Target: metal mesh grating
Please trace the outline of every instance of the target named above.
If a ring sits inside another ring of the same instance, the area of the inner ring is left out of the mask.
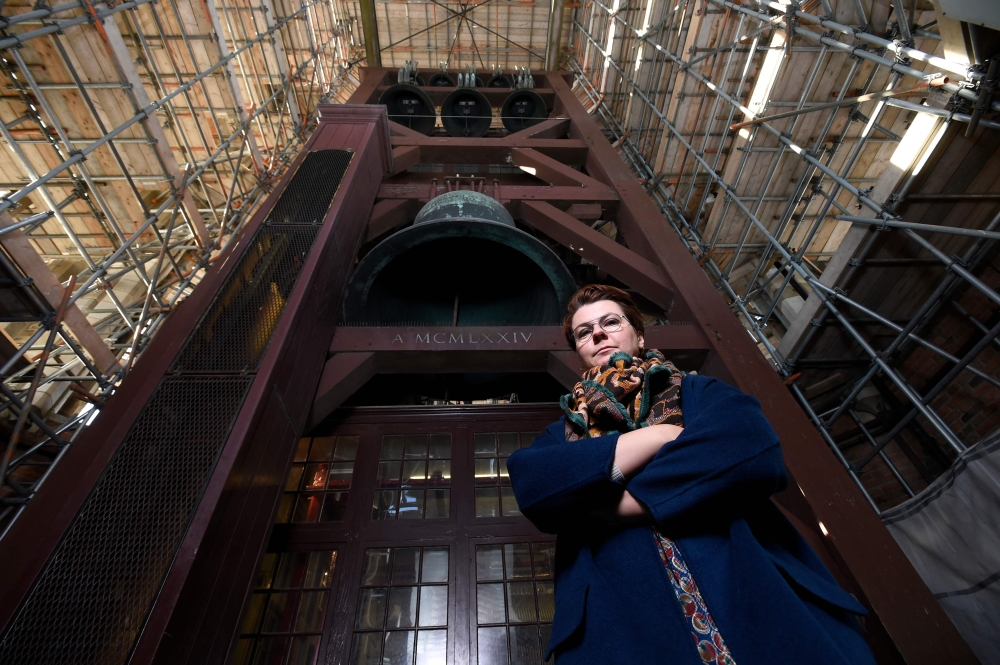
[[[62,662],[103,664],[127,661],[251,383],[254,377],[234,374],[256,371],[354,153],[329,149],[308,154],[265,223],[259,228],[187,341],[173,367],[173,375],[163,379],[130,430],[0,641],[0,663],[43,664]]]
[[[0,662],[22,665],[62,663],[125,663],[140,631],[215,462],[252,381],[252,377],[170,377],[163,380],[126,437],[11,624],[0,645]]]
[[[295,174],[269,214],[266,224],[318,224],[322,223],[354,154],[353,152],[344,150],[323,150],[310,152],[302,162]]]
[[[266,350],[271,337],[319,230],[318,226],[288,226],[277,227],[261,226],[189,338],[174,364],[173,372],[236,373],[256,370]]]

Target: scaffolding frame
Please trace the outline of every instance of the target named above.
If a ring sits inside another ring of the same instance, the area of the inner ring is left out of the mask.
[[[898,2],[886,4],[880,36],[858,3],[782,3],[766,1],[742,5],[726,0],[649,0],[634,6],[619,1],[585,0],[572,19],[574,90],[605,125],[607,135],[639,178],[675,232],[699,262],[790,389],[877,514],[892,506],[873,497],[869,471],[882,464],[901,490],[895,503],[913,496],[934,479],[930,474],[915,482],[907,456],[889,452],[907,452],[915,437],[942,461],[939,471],[970,446],[933,404],[963,372],[1000,391],[996,370],[977,365],[977,357],[990,345],[1000,348],[1000,324],[984,323],[964,311],[976,332],[963,353],[953,354],[923,334],[945,306],[959,307],[955,294],[973,288],[992,304],[1000,304],[1000,293],[978,275],[997,247],[1000,213],[994,209],[979,226],[962,227],[905,221],[897,212],[950,123],[967,123],[968,134],[1000,130],[1000,123],[984,118],[1000,108],[988,95],[986,66],[971,67],[914,47],[915,38],[937,48],[941,40]],[[935,287],[910,315],[895,320],[842,289],[869,264],[880,265],[874,253],[887,234],[901,234],[920,251],[911,264],[945,268]],[[804,371],[824,366],[853,367],[846,389],[820,410],[805,393],[800,381]],[[902,143],[913,144],[911,160],[889,183],[885,177],[858,177],[858,162]],[[920,347],[951,367],[922,392],[903,368],[907,356]],[[898,409],[876,422],[858,411],[859,394],[875,389],[882,400],[899,402]],[[846,358],[804,358],[805,350],[829,330],[836,330]],[[900,126],[920,116],[932,119],[923,137]],[[848,226],[864,231],[857,242],[830,242]],[[796,73],[801,77],[783,101],[776,82]],[[835,79],[832,103],[817,98],[825,78]],[[832,20],[853,8],[854,26]],[[995,194],[970,194],[967,200],[991,201]],[[780,177],[790,175],[793,187],[781,186]],[[799,311],[783,305],[796,296]],[[806,11],[819,4],[822,16]],[[842,269],[829,268],[839,258]]]
[[[135,0],[110,5],[80,0],[57,5],[0,3],[0,82],[0,134],[10,161],[0,169],[0,266],[5,299],[0,415],[8,439],[0,451],[0,538],[4,535],[68,449],[137,361],[166,317],[187,296],[217,259],[224,258],[245,224],[287,168],[315,126],[319,103],[345,100],[357,84],[355,69],[362,49],[356,3],[343,0]]]

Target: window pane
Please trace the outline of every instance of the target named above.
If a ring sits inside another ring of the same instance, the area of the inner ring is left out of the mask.
[[[547,650],[551,634],[551,624],[541,624],[539,627],[540,635],[541,653],[543,657]],[[544,662],[546,663],[554,663],[554,655]]]
[[[496,456],[496,437],[494,433],[474,433],[474,451],[476,456]]]
[[[276,523],[286,523],[290,520],[293,506],[294,506],[295,496],[294,494],[284,494],[281,500],[276,518]]]
[[[506,619],[504,601],[503,584],[478,584],[477,589],[477,615],[479,624],[504,623]]]
[[[433,490],[427,490],[425,517],[428,519],[444,519],[449,517],[450,513],[450,490],[446,489],[435,489]]]
[[[424,627],[443,626],[447,625],[448,603],[448,586],[421,586],[420,593],[419,626]]]
[[[438,548],[425,548],[423,552],[423,566],[421,582],[425,584],[432,583],[444,583],[448,582],[448,571],[449,551],[447,547],[442,547]]]
[[[408,459],[426,459],[428,451],[428,435],[406,435],[405,453],[404,457]]]
[[[231,665],[249,665],[254,643],[254,639],[240,639]]]
[[[555,553],[555,544],[550,542],[548,543],[534,543],[532,547],[535,573],[536,577],[551,577],[553,573]]]
[[[319,493],[311,493],[298,495],[292,519],[293,522],[300,523],[309,523],[317,521],[319,514],[323,495]]]
[[[552,582],[536,582],[539,614],[540,621],[551,622],[554,615],[554,586]]]
[[[504,544],[506,568],[506,575],[507,579],[532,578],[532,572],[530,547],[528,543]]]
[[[299,489],[299,484],[302,477],[304,466],[295,463],[292,467],[286,483],[285,490],[294,491]]]
[[[542,656],[539,646],[538,628],[534,624],[524,626],[511,626],[510,631],[511,665],[539,665]]]
[[[311,439],[307,438],[304,438],[299,441],[294,460],[296,462],[305,462],[307,458]]]
[[[424,630],[417,633],[417,656],[416,665],[446,665],[447,659],[447,630]]]
[[[289,593],[281,593],[274,593],[270,595],[261,628],[261,632],[269,633],[282,632],[286,632],[291,622],[291,614],[289,611]]]
[[[350,488],[352,479],[354,462],[339,462],[330,465],[328,489],[337,489],[342,490]]]
[[[405,440],[405,436],[401,435],[387,435],[383,437],[381,449],[380,458],[386,460],[397,460],[402,458],[403,451]]]
[[[444,434],[430,434],[430,444],[429,457],[432,459],[444,459],[451,458],[452,436],[446,433]]]
[[[523,582],[508,583],[508,611],[511,623],[520,623],[533,622],[537,620],[536,614],[534,592],[534,583],[530,582]]]
[[[320,632],[322,629],[322,619],[325,602],[327,595],[327,591],[307,591],[302,593],[299,606],[297,619],[295,625],[295,632]]]
[[[262,562],[261,568],[258,572],[255,588],[260,589],[270,587],[273,579],[274,571],[277,560],[277,555],[273,553],[266,553]]]
[[[501,487],[500,489],[502,504],[502,511],[504,516],[517,516],[521,515],[512,487]]]
[[[451,460],[434,460],[430,461],[428,467],[427,480],[428,486],[446,486],[450,485],[451,473]]]
[[[405,487],[411,487],[415,486],[420,487],[424,485],[426,478],[426,461],[421,460],[419,461],[407,461],[403,463],[402,485]]]
[[[499,461],[499,472],[500,480],[501,484],[510,484],[509,473],[507,463],[507,458],[501,458]]]
[[[384,488],[394,488],[399,486],[399,482],[401,467],[401,463],[397,461],[392,461],[379,463],[376,486]]]
[[[393,491],[375,491],[372,514],[372,519],[377,520],[390,520],[395,518],[396,510],[397,492]]]
[[[508,456],[519,449],[519,435],[516,433],[508,433],[502,432],[497,434],[499,446],[499,455],[504,457]]]
[[[335,453],[333,457],[334,461],[353,461],[355,460],[360,438],[359,436],[340,436],[338,439]]]
[[[499,517],[499,505],[497,488],[476,488],[475,492],[476,518],[491,517]]]
[[[260,621],[263,614],[264,606],[267,600],[267,593],[257,593],[252,596],[243,628],[243,633],[257,633],[260,625]]]
[[[325,488],[326,476],[328,475],[329,465],[324,463],[322,464],[310,463],[305,468],[305,472],[302,479],[302,490],[321,490]]]
[[[280,561],[274,581],[274,588],[294,588],[300,586],[306,570],[309,556],[309,552],[291,552],[281,555]]]
[[[475,479],[477,484],[496,484],[498,473],[497,458],[484,458],[482,459],[475,459]]]
[[[502,545],[480,545],[476,547],[477,567],[477,581],[503,580],[503,572]]]
[[[332,551],[315,551],[310,554],[308,566],[304,582],[302,587],[309,588],[314,588],[329,587],[331,579],[331,574],[334,568],[336,560],[336,552]]]
[[[331,458],[334,446],[336,441],[336,437],[315,437],[309,455],[309,461],[327,461]]]
[[[523,448],[529,447],[537,437],[541,436],[541,432],[521,432],[520,435],[520,447]]]
[[[381,659],[382,633],[356,633],[354,636],[354,642],[352,648],[351,665],[381,665]]]
[[[317,658],[320,639],[320,635],[293,637],[289,654],[288,665],[312,665],[316,662]]]
[[[424,490],[404,490],[400,492],[399,511],[399,519],[419,519],[423,518],[424,512]]]
[[[360,630],[382,629],[385,615],[387,590],[383,588],[365,588],[360,591],[356,624],[356,628]]]
[[[397,585],[416,584],[418,581],[418,576],[420,564],[420,547],[414,547],[412,548],[395,548],[393,558],[392,584]]]
[[[285,637],[268,637],[258,641],[256,650],[252,661],[254,665],[271,665],[281,662],[287,646],[288,639]]]
[[[387,548],[379,548],[365,550],[365,560],[361,583],[362,586],[380,586],[389,584],[389,566],[390,550]]]
[[[417,600],[417,587],[394,587],[390,590],[386,628],[411,628],[416,626]]]
[[[385,648],[383,654],[382,665],[412,665],[414,657],[414,631],[394,631],[386,634],[385,641]]]
[[[329,493],[325,495],[320,521],[325,522],[331,522],[344,521],[346,514],[347,501],[349,494],[346,492],[337,492],[335,493]]]
[[[493,628],[478,628],[478,665],[508,665],[508,654],[506,628],[501,626]]]

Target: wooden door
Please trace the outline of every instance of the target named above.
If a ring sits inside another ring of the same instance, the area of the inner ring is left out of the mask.
[[[506,472],[506,459],[514,450],[529,445],[537,434],[560,415],[554,405],[385,408],[352,408],[327,432],[300,440],[269,546],[248,607],[235,664],[300,665],[319,663],[352,663],[377,665],[541,665],[553,613],[554,538],[538,531],[519,513]]]

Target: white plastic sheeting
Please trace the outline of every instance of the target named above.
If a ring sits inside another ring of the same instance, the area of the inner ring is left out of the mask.
[[[921,493],[907,502],[883,513],[884,523],[984,665],[1000,665],[1000,431],[988,437],[962,454],[948,472],[937,479]]]

